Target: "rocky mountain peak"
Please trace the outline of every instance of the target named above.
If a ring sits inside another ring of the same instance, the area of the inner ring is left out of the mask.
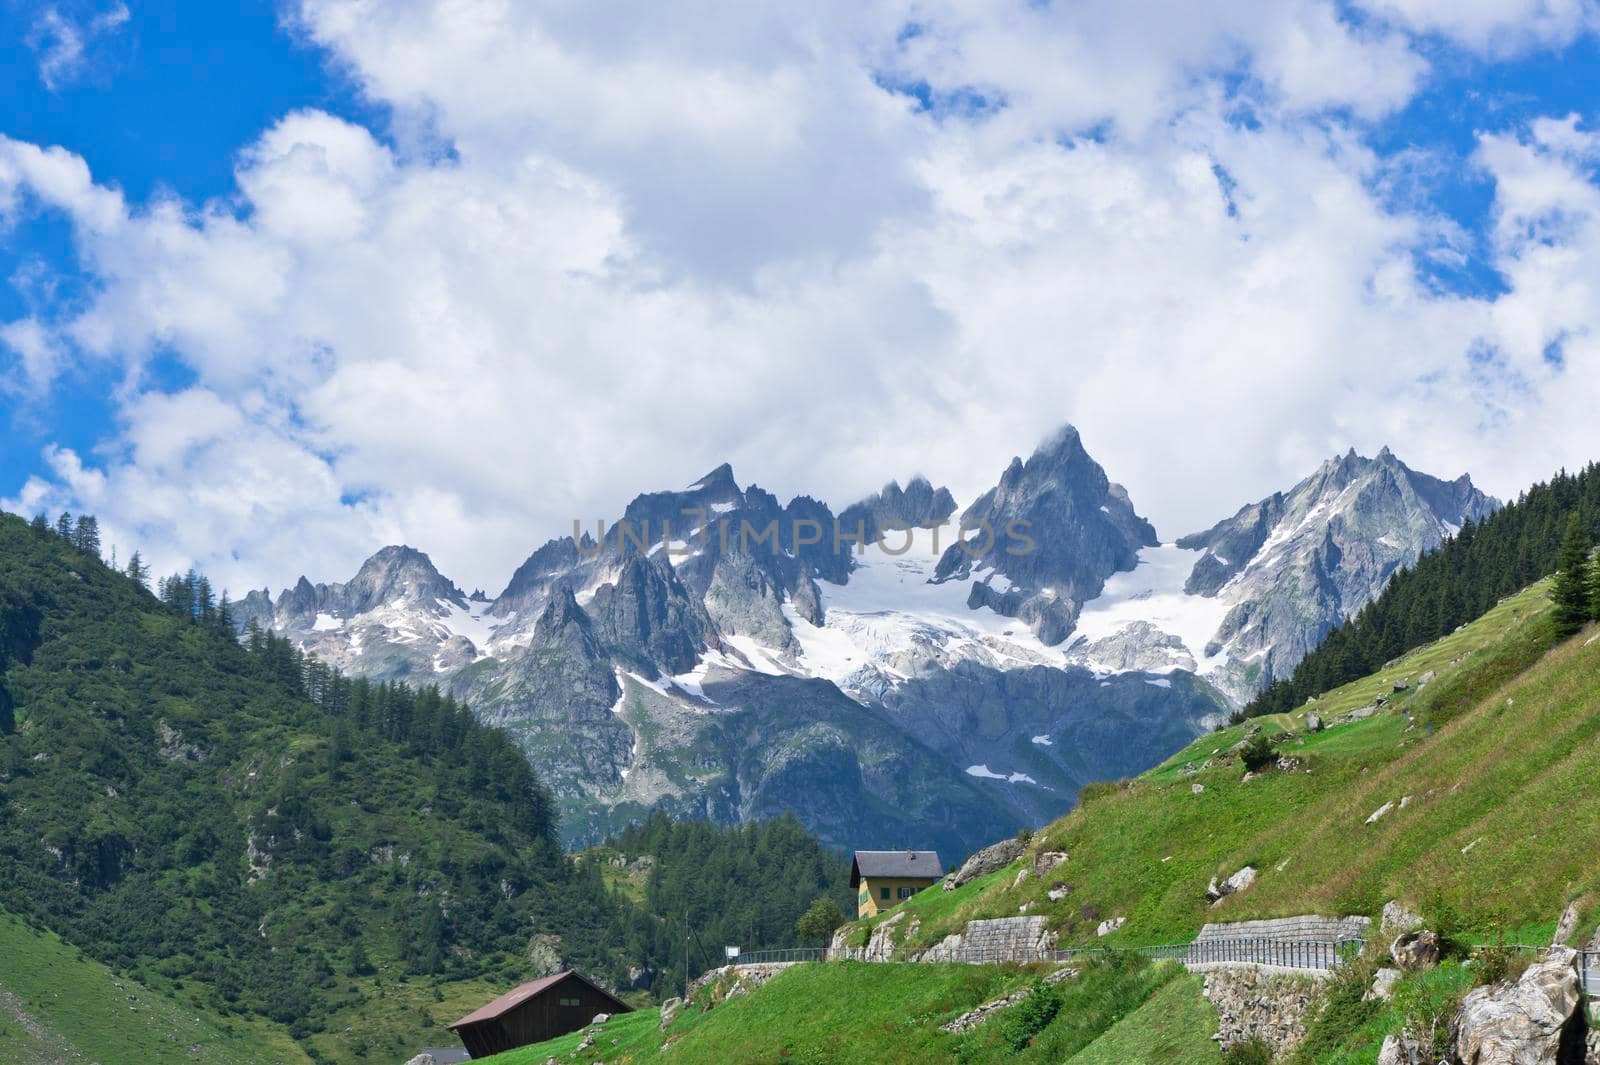
[[[403,603],[443,612],[450,603],[465,608],[467,597],[450,581],[442,576],[426,554],[407,545],[390,545],[373,554],[344,588],[343,611],[348,615],[360,614],[384,604]]]
[[[726,497],[737,496],[740,491],[730,463],[724,462],[689,486],[685,491],[696,492],[712,497]]]
[[[935,571],[935,581],[984,574],[989,578],[974,586],[968,604],[1027,620],[1044,643],[1057,644],[1071,632],[1082,603],[1098,595],[1110,574],[1136,566],[1139,547],[1157,544],[1154,528],[1136,513],[1126,491],[1109,480],[1102,467],[1089,456],[1076,429],[1067,424],[1042,443],[1025,462],[1014,457],[998,483],[963,512],[961,522],[969,531],[966,544],[954,544],[941,556]],[[999,590],[991,585],[993,576],[1004,576],[1011,587]]]
[[[535,629],[536,637],[560,632],[570,626],[575,625],[586,631],[592,626],[587,614],[577,602],[576,597],[570,585],[563,583],[554,589],[536,622]]]

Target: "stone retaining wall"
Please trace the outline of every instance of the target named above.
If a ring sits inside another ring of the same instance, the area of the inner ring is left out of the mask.
[[[1321,998],[1324,983],[1304,975],[1269,971],[1251,964],[1213,967],[1204,977],[1204,994],[1217,1010],[1219,1018],[1219,1042],[1224,1050],[1258,1036],[1278,1055],[1287,1055],[1304,1039],[1308,1023]]]
[[[1363,916],[1344,917],[1340,918],[1307,915],[1277,919],[1208,924],[1203,926],[1195,942],[1231,941],[1252,939],[1303,942],[1336,942],[1352,939],[1365,939],[1370,932],[1371,919]]]
[[[1054,948],[1054,935],[1049,933],[1045,916],[1021,916],[969,921],[962,932],[950,935],[938,944],[917,955],[915,960],[923,962],[980,962],[1037,958]]]

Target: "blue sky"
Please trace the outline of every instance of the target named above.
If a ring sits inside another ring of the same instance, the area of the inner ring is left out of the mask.
[[[299,4],[0,0],[1,133],[25,172],[33,148],[62,147],[85,166],[95,190],[123,195],[111,230],[36,171],[15,180],[0,235],[0,325],[28,326],[0,343],[0,501],[99,509],[110,528],[167,560],[200,560],[243,582],[332,576],[389,537],[436,545],[483,585],[578,513],[611,514],[627,497],[734,458],[767,484],[839,500],[919,469],[971,491],[1060,421],[1078,422],[1092,451],[1173,536],[1300,477],[1320,454],[1383,446],[1442,476],[1468,469],[1498,492],[1600,452],[1592,435],[1550,433],[1588,349],[1595,280],[1589,235],[1600,44],[1586,3],[1563,15],[1524,1],[1221,4],[1201,20],[1187,7],[920,4],[914,33],[898,6],[756,4],[726,20],[700,4],[640,5],[608,21],[573,3],[521,9],[309,0]],[[693,449],[654,408],[677,388],[703,427]],[[208,494],[242,462],[263,494]],[[1153,446],[1177,419],[1196,446],[1173,456]],[[151,503],[202,512],[203,543]],[[25,337],[46,338],[49,370],[24,357]],[[323,529],[326,549],[303,559],[304,529]],[[1219,184],[1192,185],[1195,162]]]

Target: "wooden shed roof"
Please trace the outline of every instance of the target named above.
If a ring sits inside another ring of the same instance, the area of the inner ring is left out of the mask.
[[[499,996],[483,1006],[448,1026],[451,1030],[467,1025],[494,1019],[542,993],[569,979],[579,980],[613,1002],[616,1008],[613,1012],[631,1012],[631,1007],[575,970],[567,970],[543,978],[525,983]]]

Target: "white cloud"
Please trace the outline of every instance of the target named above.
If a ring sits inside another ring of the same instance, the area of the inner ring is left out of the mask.
[[[36,16],[28,36],[28,44],[38,55],[38,71],[41,82],[51,91],[57,91],[82,75],[87,62],[86,48],[95,39],[117,29],[129,21],[131,15],[126,5],[119,1],[109,8],[81,21],[63,13],[57,6],[46,7]]]
[[[1483,141],[1478,160],[1499,189],[1496,257],[1513,290],[1496,301],[1440,296],[1418,280],[1419,258],[1459,255],[1459,232],[1386,192],[1394,164],[1364,146],[1361,121],[1403,105],[1428,70],[1400,29],[1350,26],[1326,3],[1000,5],[938,0],[890,5],[637,5],[602,15],[590,5],[307,0],[299,24],[396,114],[394,142],[315,110],[287,114],[239,154],[234,202],[129,204],[71,154],[0,139],[0,211],[41,203],[69,214],[98,295],[81,313],[23,318],[0,333],[24,379],[46,384],[68,356],[122,360],[130,377],[118,427],[94,455],[52,451],[52,471],[7,505],[92,508],[124,547],[139,544],[164,568],[196,560],[230,586],[346,577],[381,542],[420,545],[461,583],[497,589],[529,549],[581,518],[613,517],[635,492],[685,483],[724,459],[782,496],[807,491],[838,504],[918,469],[970,496],[990,484],[1009,458],[1067,419],[1168,538],[1208,524],[1353,444],[1371,453],[1387,442],[1417,467],[1449,476],[1469,469],[1501,493],[1600,451],[1591,418],[1550,433],[1547,418],[1594,398],[1577,377],[1596,378],[1593,137],[1571,120]],[[181,358],[197,383],[172,397],[140,391],[140,365],[157,351]],[[886,84],[930,94],[930,110]],[[1564,366],[1543,357],[1559,335]]]
[[[1357,0],[1361,7],[1416,32],[1438,35],[1490,56],[1514,56],[1540,46],[1562,46],[1600,25],[1600,7],[1591,0]]]

